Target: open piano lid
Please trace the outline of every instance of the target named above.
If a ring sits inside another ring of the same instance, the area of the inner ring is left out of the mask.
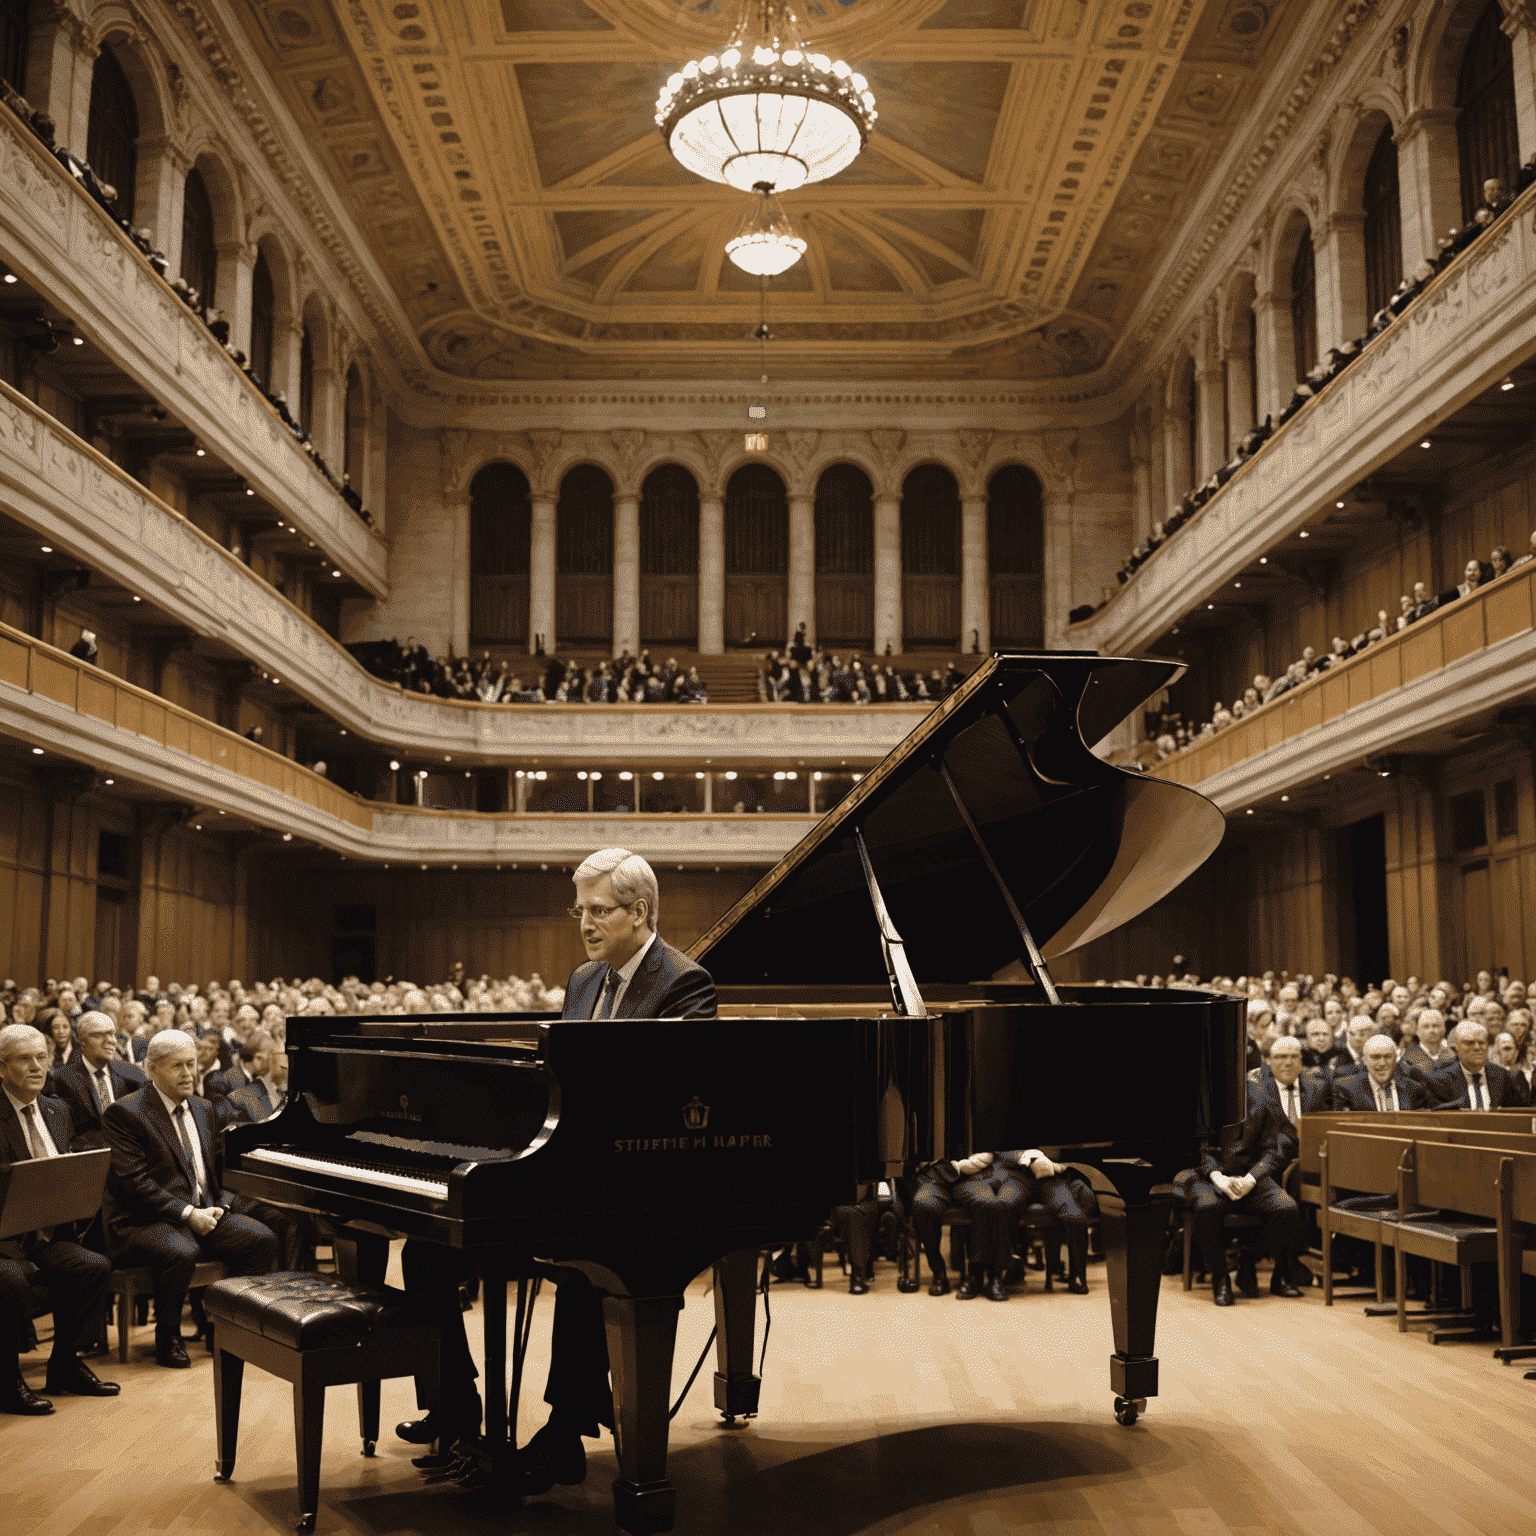
[[[881,984],[887,980],[855,833],[861,829],[888,910],[919,982],[973,982],[996,977],[1025,959],[1019,931],[955,802],[944,768],[1046,959],[1082,946],[1145,910],[1200,866],[1221,842],[1225,818],[1206,798],[1182,786],[1118,769],[1088,749],[1185,669],[1175,661],[1046,652],[992,655],[688,951],[722,984]]]

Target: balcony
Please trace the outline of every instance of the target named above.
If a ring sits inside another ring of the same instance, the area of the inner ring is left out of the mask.
[[[1225,588],[1260,556],[1316,519],[1335,497],[1408,450],[1439,423],[1487,389],[1536,349],[1536,189],[1530,189],[1498,223],[1425,288],[1405,315],[1370,343],[1355,363],[1285,425],[1178,533],[1161,545],[1093,615],[1067,630],[1067,643],[1111,654],[1136,654],[1149,647],[1194,608]]]
[[[628,844],[675,865],[770,865],[782,858],[818,818],[805,815],[489,815],[379,805],[356,798],[318,774],[156,696],[9,628],[0,626],[0,732],[44,760],[66,759],[91,765],[123,792],[182,802],[190,825],[314,844],[350,858],[428,864],[574,863],[596,847]]]
[[[1199,789],[1229,815],[1375,757],[1401,751],[1430,736],[1485,719],[1536,690],[1536,647],[1531,642],[1536,609],[1536,562],[1513,571],[1293,689],[1260,710],[1154,766],[1158,776]]]
[[[388,591],[387,543],[356,516],[293,439],[272,408],[106,214],[8,111],[0,108],[0,253],[125,372],[266,500],[279,509],[371,595],[382,598]]]

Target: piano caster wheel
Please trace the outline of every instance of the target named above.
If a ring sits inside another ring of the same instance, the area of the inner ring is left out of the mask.
[[[376,1442],[370,1439],[363,1441],[362,1455],[366,1458],[371,1458],[375,1456],[376,1448]]]
[[[315,1529],[316,1517],[313,1513],[303,1514],[295,1524],[295,1530],[298,1536],[311,1536]]]
[[[733,1414],[722,1414],[723,1427],[734,1428],[736,1425],[736,1416]]]
[[[1145,1411],[1147,1399],[1141,1398],[1132,1400],[1116,1397],[1114,1401],[1114,1411],[1116,1420],[1121,1426],[1130,1427],[1135,1425],[1141,1412]]]
[[[921,1286],[918,1280],[908,1278],[898,1279],[897,1286],[898,1293],[911,1294],[920,1290]]]

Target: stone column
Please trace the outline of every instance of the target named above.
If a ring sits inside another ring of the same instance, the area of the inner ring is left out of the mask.
[[[961,650],[969,654],[973,646],[973,631],[977,631],[981,653],[990,652],[990,608],[987,502],[985,494],[973,494],[962,497],[961,598]]]
[[[1279,415],[1295,387],[1294,344],[1289,303],[1271,294],[1256,299],[1258,354],[1256,363],[1258,379],[1258,410],[1261,417]]]
[[[633,654],[638,654],[640,647],[640,553],[639,500],[636,494],[624,491],[614,498],[612,641],[613,653],[617,655],[627,648]]]
[[[1196,470],[1198,481],[1202,483],[1219,468],[1225,457],[1225,423],[1224,378],[1216,369],[1197,370],[1192,378],[1196,392],[1199,433],[1196,456]]]
[[[1364,336],[1369,324],[1365,287],[1364,214],[1351,212],[1335,214],[1321,236],[1316,249],[1316,276],[1319,357],[1346,340]]]
[[[900,496],[883,493],[876,495],[874,506],[874,654],[882,656],[888,643],[894,652],[902,652],[904,644],[903,636]]]
[[[1253,428],[1252,397],[1253,358],[1246,352],[1230,351],[1226,357],[1226,388],[1229,435],[1226,451],[1229,457],[1243,438]]]
[[[557,643],[555,628],[556,542],[556,499],[552,493],[535,491],[531,497],[530,606],[528,649],[532,654],[541,636],[547,656],[555,654]]]
[[[180,238],[184,185],[188,162],[167,137],[140,137],[138,151],[133,220],[134,226],[149,228],[152,244],[166,256],[169,274],[173,277],[179,269]]]
[[[1152,509],[1151,521],[1166,521],[1173,506],[1167,495],[1166,438],[1165,424],[1166,412],[1160,385],[1153,388],[1150,415],[1148,479]]]
[[[34,109],[45,111],[54,121],[56,146],[72,150],[78,157],[85,157],[92,73],[98,50],[85,36],[81,20],[63,4],[38,8],[43,12],[30,25],[24,71],[26,98]]]
[[[229,344],[249,355],[250,346],[253,272],[257,253],[257,247],[238,238],[217,243],[217,274],[215,303],[230,326]]]
[[[470,544],[470,507],[467,499],[461,502],[445,501],[443,509],[444,524],[450,534],[449,547],[451,553],[448,631],[454,654],[465,657],[469,652],[471,601]]]
[[[1072,516],[1073,494],[1065,490],[1047,490],[1044,499],[1044,531],[1043,613],[1044,642],[1047,649],[1061,646],[1070,610],[1077,602],[1073,564]]]
[[[1162,521],[1161,510],[1153,507],[1149,455],[1141,443],[1133,441],[1131,449],[1133,500],[1133,541],[1138,544],[1150,536],[1154,521]]]
[[[1536,151],[1536,17],[1527,0],[1512,5],[1506,0],[1506,8],[1511,12],[1500,25],[1512,41],[1514,88],[1517,116],[1520,163],[1525,164]]]
[[[341,457],[339,450],[338,421],[340,414],[340,385],[337,371],[331,367],[316,366],[313,370],[312,420],[306,424],[317,451],[338,474]],[[294,405],[294,398],[290,396],[290,411]]]
[[[701,499],[699,510],[698,589],[698,647],[701,654],[715,655],[724,653],[724,605],[725,583],[724,560],[724,519],[723,500],[717,495],[711,494]]]
[[[1173,409],[1165,409],[1163,421],[1165,483],[1164,506],[1170,508],[1179,502],[1185,493],[1194,488],[1188,483],[1190,458],[1187,425]]]
[[[1455,125],[1457,112],[1455,108],[1423,109],[1407,117],[1394,134],[1399,154],[1399,181],[1404,274],[1409,274],[1423,260],[1436,254],[1438,238],[1463,223],[1459,179],[1459,153]],[[1521,129],[1522,155],[1525,135]]]
[[[272,378],[266,382],[268,390],[274,395],[281,394],[285,397],[291,415],[297,420],[299,405],[303,324],[300,318],[275,316],[272,370]]]
[[[773,639],[773,645],[783,646],[801,622],[805,623],[808,641],[814,646],[816,639],[814,498],[808,494],[794,493],[789,496],[789,535],[786,634]]]

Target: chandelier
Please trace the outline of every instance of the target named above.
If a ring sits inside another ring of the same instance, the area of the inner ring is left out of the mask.
[[[747,191],[764,182],[783,192],[836,175],[858,156],[878,115],[867,81],[844,61],[806,50],[794,12],[785,0],[744,0],[736,26],[724,50],[687,63],[669,78],[656,103],[656,121],[675,159],[697,175]]]
[[[740,270],[754,276],[765,277],[777,276],[792,267],[805,252],[808,243],[797,234],[773,197],[774,188],[770,183],[760,182],[752,189],[757,195],[757,201],[725,248],[727,256]]]

